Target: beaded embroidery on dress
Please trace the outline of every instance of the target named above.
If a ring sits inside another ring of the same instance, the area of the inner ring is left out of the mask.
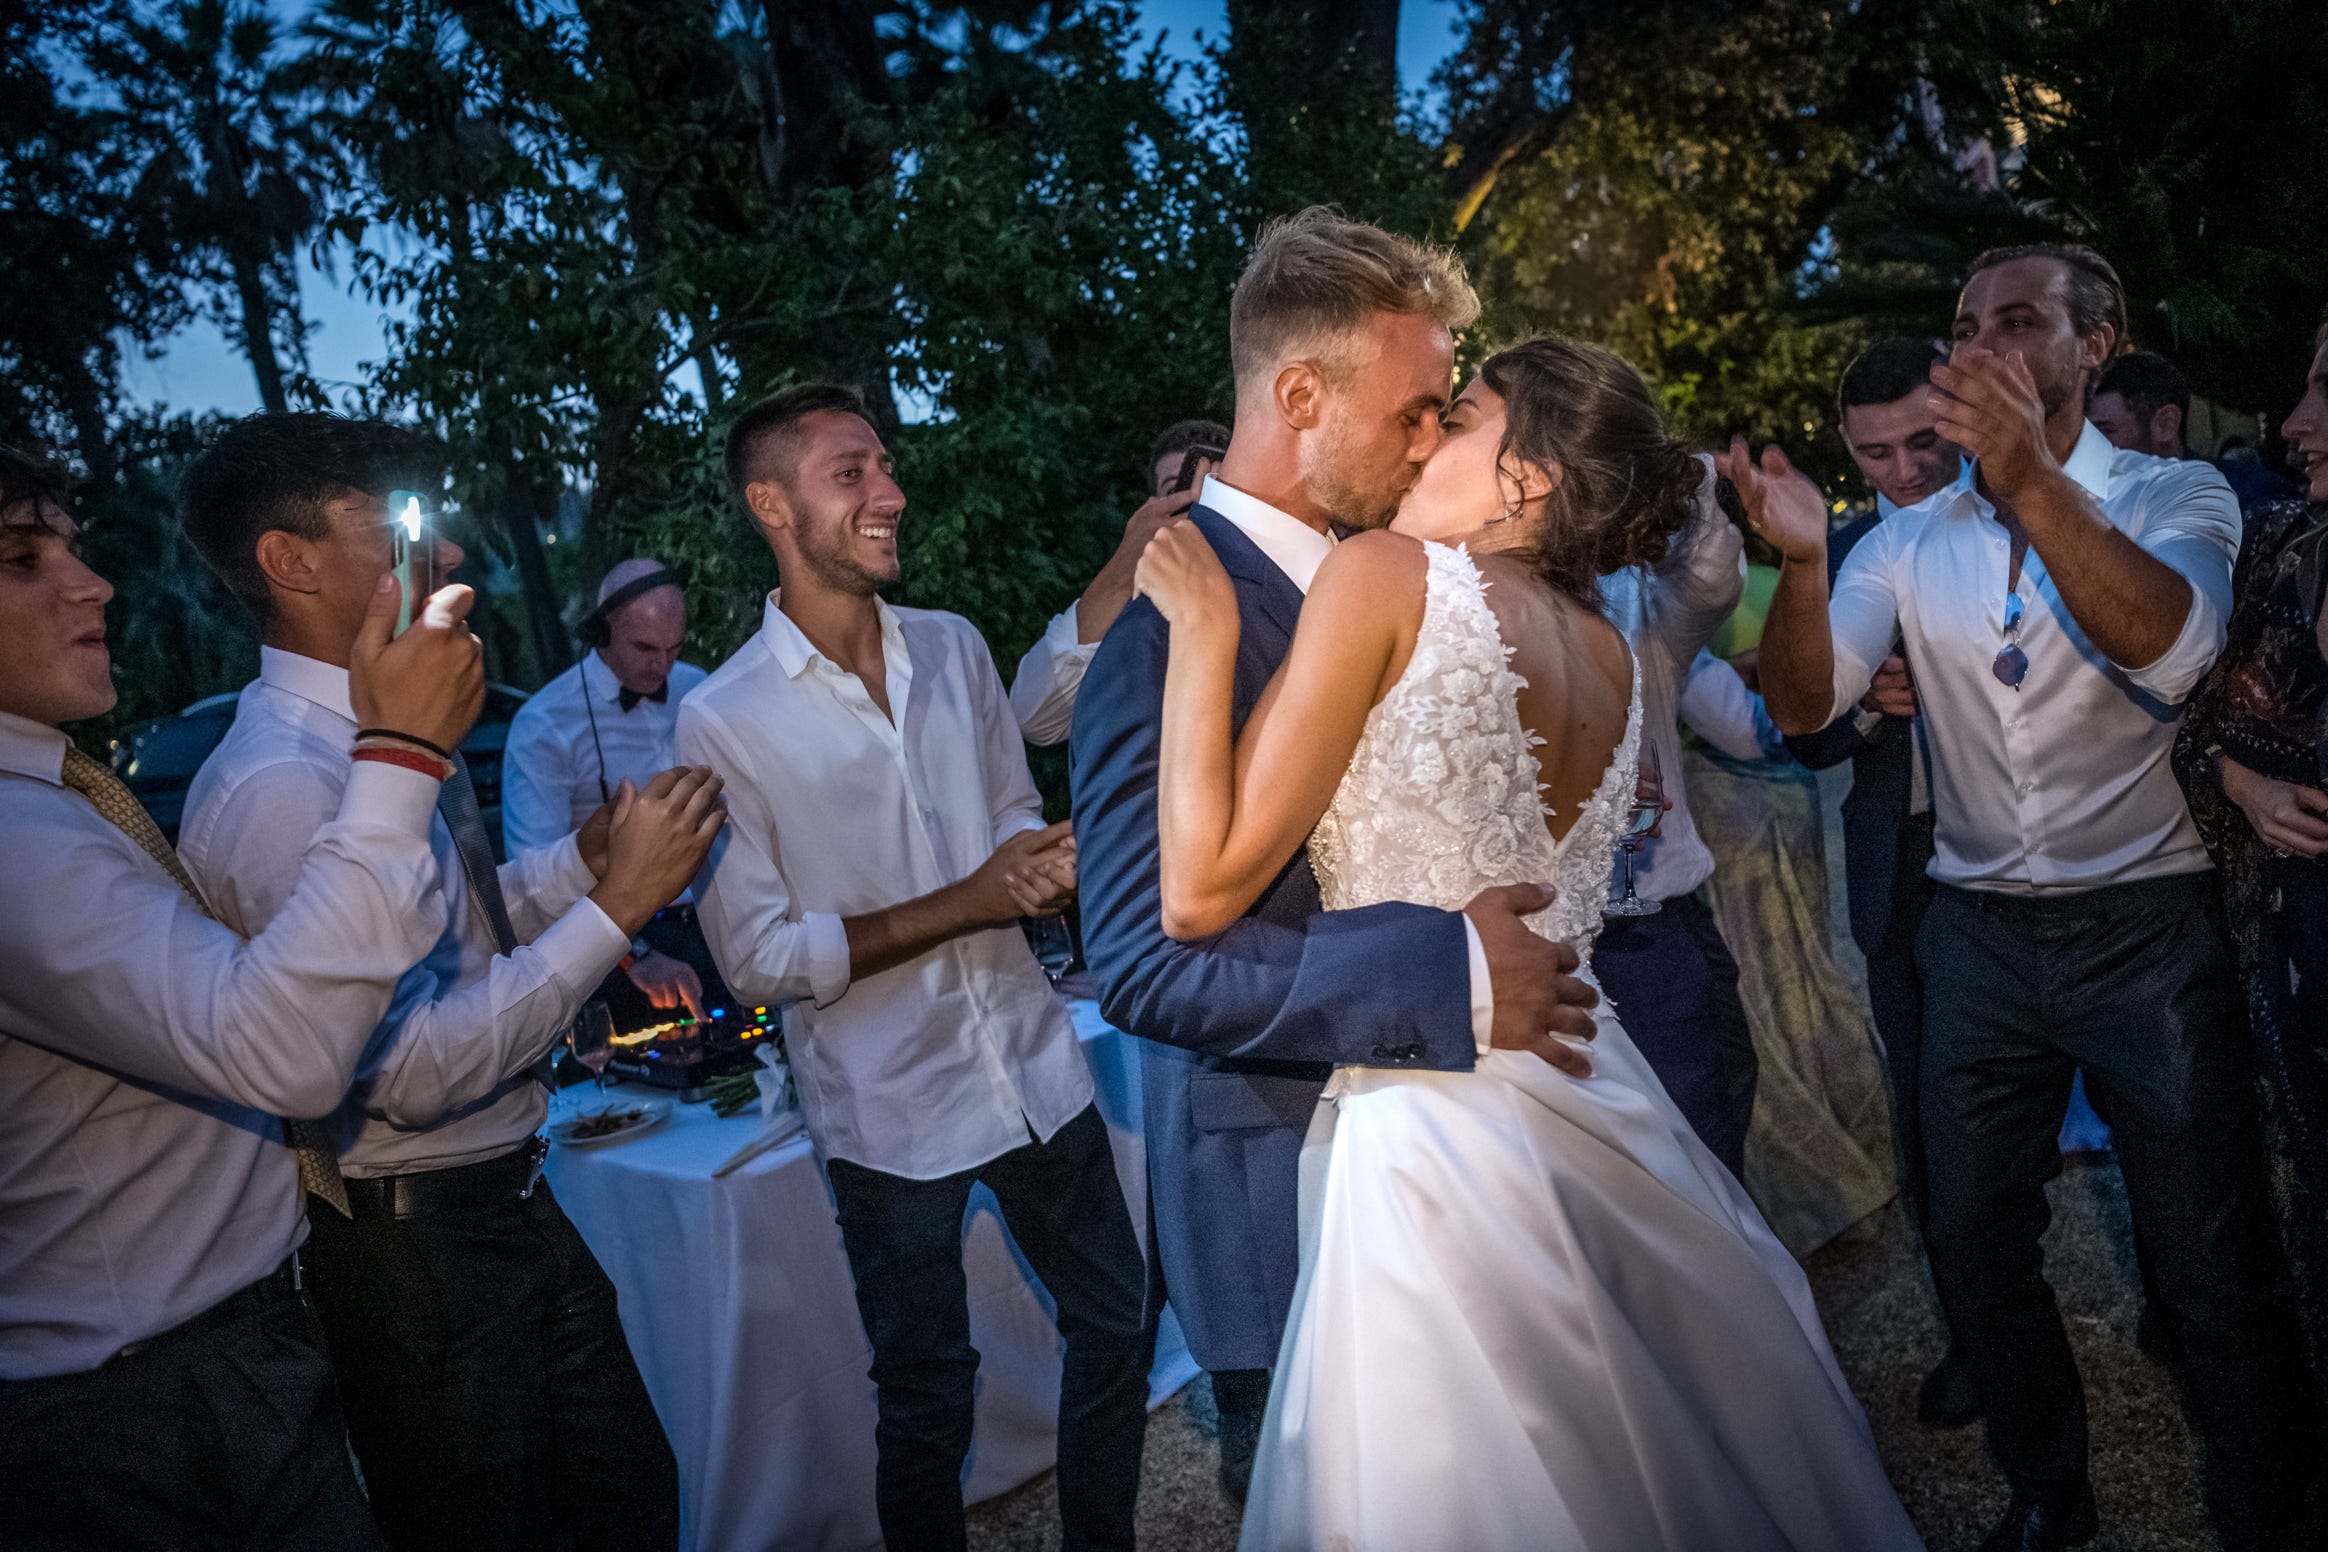
[[[1695,1137],[1605,1003],[1586,1079],[1572,1079],[1530,1053],[1491,1049],[1471,1071],[1338,1067],[1302,1151],[1300,1275],[1273,1381],[1240,1542],[1244,1552],[1903,1552],[1921,1545],[1888,1485],[1862,1413],[1835,1366],[1804,1277],[1731,1176]],[[1531,927],[1589,951],[1634,779],[1641,715],[1638,666],[1627,730],[1599,786],[1556,846],[1545,824],[1534,748],[1519,719],[1515,674],[1477,569],[1463,551],[1429,544],[1424,615],[1408,667],[1368,717],[1350,766],[1310,844],[1328,910],[1397,898],[1457,910],[1489,886],[1551,880],[1559,898]]]
[[[1394,687],[1370,713],[1348,771],[1310,841],[1310,857],[1327,910],[1400,899],[1457,911],[1485,889],[1523,882],[1551,882],[1559,894],[1552,907],[1529,920],[1539,934],[1574,945],[1585,960],[1601,924],[1605,887],[1636,783],[1642,704],[1637,661],[1627,726],[1599,785],[1556,846],[1547,828],[1533,737],[1521,724],[1516,696],[1525,681],[1513,670],[1477,566],[1460,547],[1428,544],[1425,610],[1411,660]]]

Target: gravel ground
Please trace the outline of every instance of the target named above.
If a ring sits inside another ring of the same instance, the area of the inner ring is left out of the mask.
[[[2193,1552],[2213,1546],[2199,1505],[2193,1445],[2166,1373],[2139,1354],[2132,1339],[2139,1301],[2122,1186],[2116,1168],[2101,1156],[2073,1156],[2051,1192],[2055,1221],[2047,1242],[2048,1266],[2088,1388],[2095,1482],[2103,1523],[2099,1552]],[[1926,1283],[1903,1216],[1889,1208],[1811,1258],[1808,1269],[1842,1366],[1863,1401],[1895,1484],[1933,1552],[1972,1552],[2007,1496],[1985,1457],[1978,1428],[1938,1433],[1913,1420],[1915,1382],[1939,1354],[1940,1338]],[[1234,1547],[1237,1515],[1215,1485],[1215,1423],[1207,1385],[1199,1379],[1151,1415],[1140,1504],[1139,1535],[1143,1552],[1211,1552]],[[1048,1473],[1014,1492],[970,1509],[971,1552],[1048,1552],[1059,1545],[1054,1486]]]

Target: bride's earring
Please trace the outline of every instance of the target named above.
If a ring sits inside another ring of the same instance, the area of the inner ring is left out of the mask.
[[[1519,509],[1516,505],[1506,508],[1495,517],[1488,520],[1487,526],[1497,526],[1508,522],[1518,515]]]

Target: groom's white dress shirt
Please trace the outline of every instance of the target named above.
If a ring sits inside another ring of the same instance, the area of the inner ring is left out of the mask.
[[[1198,504],[1233,524],[1305,597],[1336,540],[1262,500],[1225,483],[1216,475],[1207,475]],[[1491,1049],[1493,1014],[1492,984],[1482,942],[1468,917],[1463,919],[1467,956],[1473,1032],[1477,1051],[1483,1055]]]
[[[1969,466],[1953,485],[1885,519],[1858,542],[1840,567],[1831,602],[1834,672],[1832,719],[1858,702],[1896,637],[1905,643],[1930,752],[1936,843],[1933,878],[1962,887],[2038,895],[2203,870],[2210,865],[2168,763],[2183,702],[2223,646],[2241,525],[2237,502],[2220,474],[2204,463],[2116,450],[2088,423],[2064,467],[2112,525],[2191,584],[2191,604],[2176,642],[2152,664],[2122,666],[2107,659],[2071,618],[2042,557],[2031,548],[2015,590],[2024,604],[2020,640],[2029,667],[2018,691],[1999,682],[1990,667],[2003,644],[2011,542]]]
[[[272,929],[248,941],[209,917],[136,842],[60,781],[67,741],[60,731],[0,712],[0,851],[9,861],[0,903],[0,1341],[0,1381],[81,1372],[194,1316],[275,1269],[304,1240],[306,1225],[294,1154],[284,1145],[279,1117],[322,1114],[338,1100],[366,1030],[387,1005],[394,980],[428,945],[418,906],[434,878],[426,839],[439,784],[386,763],[344,768],[334,804],[296,843],[289,897]]]
[[[1070,1019],[1015,923],[969,933],[861,981],[854,979],[843,921],[926,895],[972,874],[1005,838],[1043,825],[1020,731],[982,637],[960,616],[878,604],[890,714],[885,716],[859,679],[820,653],[770,596],[761,629],[684,701],[677,726],[678,758],[722,775],[730,820],[698,889],[699,920],[729,989],[747,1002],[782,1007],[787,1049],[809,1131],[823,1155],[910,1179],[935,1179],[975,1167],[1057,1130],[1094,1101],[1092,1079]]]
[[[379,1018],[348,1097],[329,1125],[345,1175],[367,1177],[450,1167],[504,1155],[526,1141],[546,1119],[546,1096],[530,1068],[553,1047],[582,1004],[628,949],[622,931],[584,894],[596,884],[571,835],[502,864],[497,877],[521,948],[503,957],[467,881],[451,832],[440,815],[429,830],[434,866],[430,888],[418,908],[427,947],[409,961],[385,1017]],[[282,910],[315,829],[338,807],[356,729],[345,670],[298,654],[263,647],[261,676],[242,692],[233,726],[190,788],[180,854],[221,920],[241,931],[259,933]]]

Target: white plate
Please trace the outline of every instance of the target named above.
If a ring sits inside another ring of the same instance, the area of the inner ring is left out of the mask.
[[[656,1125],[669,1113],[669,1102],[661,1099],[641,1098],[608,1101],[550,1126],[546,1132],[552,1142],[571,1148],[591,1148],[628,1139]],[[572,1131],[582,1119],[607,1112],[642,1111],[637,1119],[620,1129],[594,1136],[576,1137]]]

